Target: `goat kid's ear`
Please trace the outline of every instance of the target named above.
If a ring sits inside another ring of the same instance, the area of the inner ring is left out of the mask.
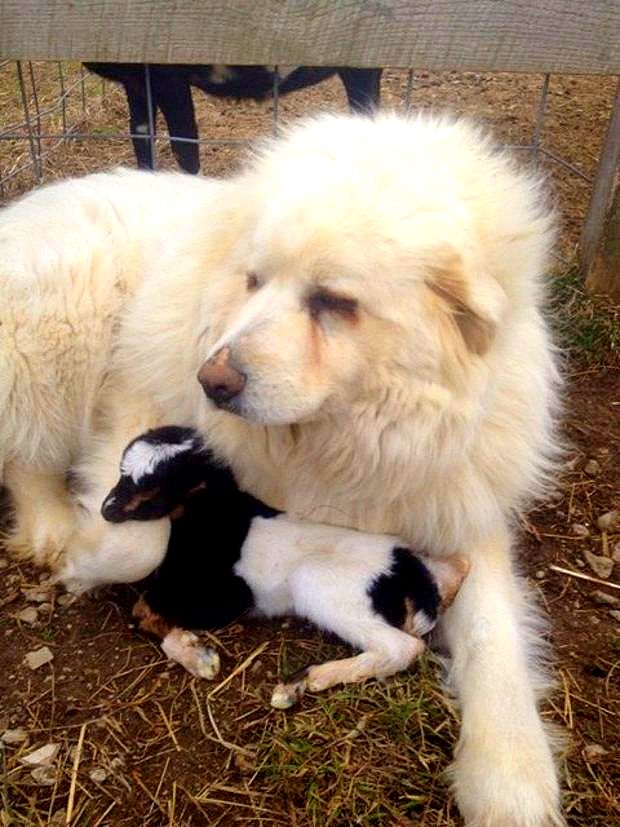
[[[427,564],[436,581],[441,600],[442,609],[449,607],[454,600],[471,567],[471,563],[469,559],[461,555],[451,555],[446,557],[428,559]]]
[[[481,357],[487,351],[494,337],[507,302],[507,296],[498,282],[486,272],[483,266],[478,267],[475,263],[467,263],[454,249],[444,249],[431,253],[427,267],[428,277],[425,285],[437,296],[448,311],[468,351]]]

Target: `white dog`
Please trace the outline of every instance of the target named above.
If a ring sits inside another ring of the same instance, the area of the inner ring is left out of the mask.
[[[83,586],[138,577],[160,561],[168,538],[168,522],[106,526],[96,517],[103,496],[114,482],[121,450],[136,433],[164,421],[196,425],[230,462],[242,486],[271,505],[313,520],[394,534],[433,554],[462,553],[471,558],[471,572],[442,625],[453,656],[451,678],[462,705],[463,725],[454,765],[454,785],[459,806],[471,827],[547,827],[562,824],[554,760],[536,705],[545,680],[535,656],[538,628],[524,586],[513,572],[511,527],[514,511],[541,488],[553,449],[552,414],[556,373],[540,303],[553,227],[537,183],[472,127],[445,119],[386,116],[370,119],[330,116],[307,122],[265,146],[239,177],[219,183],[167,175],[115,173],[49,187],[15,204],[1,218],[2,284],[0,455],[4,458],[4,480],[15,498],[17,523],[12,543],[55,567],[63,580]],[[64,492],[64,472],[77,460],[83,485],[76,508]]]

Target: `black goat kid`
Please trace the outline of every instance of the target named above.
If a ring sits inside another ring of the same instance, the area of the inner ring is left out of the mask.
[[[220,666],[216,651],[202,648],[196,636],[185,630],[215,628],[227,624],[249,608],[265,616],[295,615],[304,617],[363,650],[360,655],[310,667],[273,691],[272,704],[281,709],[292,705],[308,687],[315,692],[338,684],[391,675],[408,667],[426,647],[420,638],[435,626],[440,610],[452,602],[469,567],[465,558],[424,559],[391,537],[301,521],[272,509],[250,495],[240,491],[229,468],[206,449],[197,431],[172,425],[147,432],[130,443],[123,453],[120,479],[103,503],[102,514],[108,521],[147,520],[170,516],[171,534],[165,559],[148,581],[147,590],[133,609],[142,629],[160,636],[164,651],[196,675],[213,678]]]

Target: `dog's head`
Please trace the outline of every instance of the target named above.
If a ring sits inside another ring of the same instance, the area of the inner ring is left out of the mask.
[[[507,303],[504,291],[491,272],[488,247],[479,233],[484,220],[500,207],[481,196],[481,164],[475,164],[475,133],[446,122],[409,122],[396,118],[372,120],[331,117],[303,126],[262,155],[242,180],[245,197],[260,206],[237,242],[233,280],[238,285],[223,310],[223,331],[207,353],[197,376],[207,396],[219,407],[261,424],[301,423],[367,398],[376,399],[387,390],[414,398],[416,389],[433,387],[436,393],[456,392],[467,383],[470,371],[482,365],[492,347]]]

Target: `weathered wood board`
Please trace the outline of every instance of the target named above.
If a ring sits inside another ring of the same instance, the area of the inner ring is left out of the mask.
[[[0,57],[20,59],[64,59],[112,61],[304,65],[382,66],[483,71],[620,74],[620,0],[399,0],[0,0]]]

